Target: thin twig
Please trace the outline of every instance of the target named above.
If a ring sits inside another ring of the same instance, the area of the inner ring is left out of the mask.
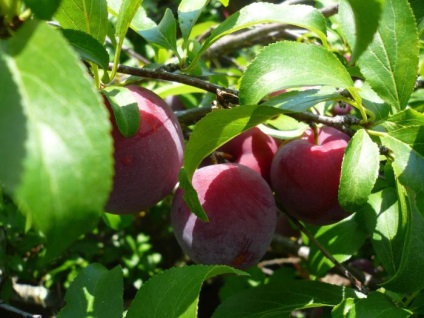
[[[117,72],[131,75],[140,77],[157,79],[167,81],[177,82],[185,84],[191,86],[199,88],[212,93],[217,94],[221,91],[227,92],[230,95],[236,95],[239,93],[235,90],[227,88],[211,83],[205,81],[192,76],[185,75],[181,74],[177,74],[165,71],[163,68],[155,69],[138,68],[122,65],[118,65]]]
[[[295,218],[288,214],[286,214],[289,218],[308,238],[323,254],[326,258],[330,260],[346,278],[348,278],[352,285],[359,291],[365,294],[369,293],[368,292],[368,287],[364,286],[360,279],[359,279],[354,275],[342,264],[336,260],[333,256],[313,235],[306,227]]]
[[[28,313],[20,309],[14,307],[10,305],[4,303],[0,303],[0,315],[3,311],[3,314],[7,315],[7,317],[13,315],[13,317],[30,318],[42,318],[42,316],[41,315]]]

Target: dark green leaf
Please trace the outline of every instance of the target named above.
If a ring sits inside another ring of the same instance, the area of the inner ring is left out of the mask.
[[[393,277],[382,286],[392,291],[403,293],[412,293],[424,288],[424,273],[422,269],[422,264],[424,264],[424,253],[420,252],[424,250],[424,222],[423,209],[424,205],[421,197],[419,197],[409,189],[399,184],[398,185],[398,196],[400,204],[401,213],[405,218],[406,234],[403,236],[402,247],[395,252],[401,254],[400,259],[400,264],[398,270]]]
[[[146,39],[149,42],[160,46],[166,49],[172,50],[178,57],[177,45],[176,47],[176,22],[173,14],[171,10],[167,8],[163,17],[160,23],[156,26],[152,28],[139,30],[138,31],[142,37]]]
[[[196,192],[191,183],[192,176],[199,165],[204,158],[229,140],[241,133],[281,113],[281,110],[272,107],[260,106],[255,105],[253,106],[246,106],[214,111],[208,114],[197,123],[186,146],[184,160],[184,168],[181,170],[179,178],[181,186],[185,191],[184,198],[191,209],[200,219],[207,220],[207,216],[201,206]]]
[[[341,95],[337,93],[336,89],[332,88],[325,87],[321,89],[311,89],[300,91],[292,91],[281,94],[269,100],[261,105],[276,107],[284,110],[296,112],[300,112],[305,111],[319,103],[331,100],[336,101],[342,99]]]
[[[413,302],[410,308],[416,315],[424,315],[424,291],[421,291],[416,297]]]
[[[31,10],[38,19],[45,20],[50,20],[58,8],[62,0],[24,0],[25,3],[27,7],[31,9]]]
[[[420,0],[409,0],[409,2],[412,8],[417,22],[418,28],[418,29],[421,39],[424,34],[424,2]]]
[[[123,314],[123,282],[122,271],[120,267],[116,267],[109,271],[100,264],[91,264],[80,272],[71,284],[65,296],[65,305],[56,317],[61,318],[88,317],[100,317],[121,318]]]
[[[353,82],[348,72],[339,60],[331,53],[325,49],[315,45],[285,41],[272,44],[262,50],[248,67],[243,76],[240,85],[240,92],[239,96],[241,105],[256,104],[266,95],[284,88],[320,85],[344,88],[353,87]]]
[[[245,272],[226,266],[216,266],[194,265],[179,268],[175,267],[153,277],[142,286],[136,295],[127,313],[126,318],[168,318],[172,317],[187,318],[192,318],[197,317],[197,308],[199,297],[199,292],[204,281],[215,276],[225,274],[230,274],[245,275]]]
[[[382,4],[385,0],[340,0],[339,10],[340,20],[344,29],[347,39],[352,50],[351,63],[355,62],[358,58],[365,50],[371,42],[375,33],[376,33],[379,23],[379,19],[382,11]]]
[[[4,71],[0,72],[2,99],[8,101],[1,108],[0,145],[0,149],[9,149],[0,158],[0,179],[20,207],[35,227],[47,236],[47,250],[52,254],[58,253],[74,240],[94,226],[104,205],[111,187],[112,171],[112,144],[108,114],[99,95],[73,50],[59,32],[44,24],[31,21],[25,24],[11,39],[0,43],[0,62]]]
[[[226,35],[257,24],[275,22],[294,25],[307,29],[315,33],[325,45],[327,44],[325,19],[321,13],[311,6],[299,5],[292,5],[265,3],[253,3],[243,8],[232,15],[219,25],[205,41],[202,46],[198,54],[197,59],[216,41]],[[193,64],[196,64],[194,60]]]
[[[364,204],[366,203],[378,176],[379,168],[379,147],[371,139],[364,129],[358,130],[350,141],[346,149],[342,165],[341,176],[339,187],[338,198],[340,205],[346,210],[350,212],[354,212]]]
[[[371,86],[380,96],[386,102],[399,111],[404,109],[413,90],[417,73],[418,61],[418,39],[414,16],[407,0],[385,0],[379,28],[367,50],[362,54],[358,61],[361,71]]]
[[[109,55],[104,46],[95,39],[90,35],[84,32],[76,30],[68,29],[63,29],[63,34],[68,41],[82,58],[87,61],[95,63],[101,67],[106,70],[108,69],[109,59]]]
[[[100,278],[96,286],[94,297],[93,312],[93,317],[100,317],[121,318],[123,314],[123,274],[122,270],[120,266],[117,266],[111,270],[104,273]]]
[[[209,1],[207,0],[182,0],[178,7],[178,18],[181,31],[184,41],[187,41],[190,35],[191,31],[193,27],[196,23],[201,13]]]
[[[386,188],[379,192],[371,194],[368,200],[368,203],[361,211],[365,219],[367,228],[371,236],[372,244],[378,260],[380,261],[383,267],[390,275],[394,275],[398,269],[402,255],[401,251],[404,237],[406,232],[405,217],[401,212],[399,208],[399,204],[397,198],[397,191],[393,188]]]
[[[270,284],[248,289],[237,294],[225,300],[216,310],[212,317],[215,318],[247,318],[259,318],[261,317],[274,318],[288,317],[293,310],[304,308],[309,308],[325,306],[334,306],[341,302],[344,298],[361,298],[365,296],[349,288],[327,284],[316,281],[310,281],[294,280],[292,281],[287,281],[283,284]]]
[[[410,317],[412,313],[409,310],[397,307],[388,297],[379,292],[371,292],[366,298],[357,300],[355,304],[351,307],[347,315],[343,317],[354,318],[360,317],[363,318],[401,318]]]
[[[319,227],[314,231],[314,236],[322,246],[324,246],[328,252],[330,252],[337,261],[343,262],[351,258],[352,255],[356,253],[363,244],[367,237],[367,233],[360,219],[355,216],[357,215],[353,215],[335,224]],[[328,270],[334,267],[334,264],[325,257],[322,253],[315,245],[311,244],[309,256],[309,268],[312,274],[318,276],[324,276]]]
[[[125,87],[111,86],[107,87],[102,91],[108,100],[112,108],[116,123],[119,130],[122,135],[126,137],[130,137],[136,134],[139,129],[140,125],[140,114],[137,102],[132,92]]]
[[[407,144],[391,136],[385,136],[381,138],[383,145],[390,149],[394,155],[394,160],[392,164],[395,174],[400,183],[407,189],[413,191],[419,200],[424,200],[424,156],[416,151]],[[420,128],[420,135],[422,134],[422,130]],[[421,136],[419,140],[422,140]]]
[[[62,0],[59,8],[56,13],[55,17],[62,27],[62,28],[69,29],[78,30],[89,34],[100,43],[103,44],[105,39],[108,26],[107,11],[107,5],[106,0]]]

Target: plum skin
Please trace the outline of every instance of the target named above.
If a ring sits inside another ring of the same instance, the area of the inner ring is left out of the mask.
[[[270,171],[272,160],[278,149],[278,145],[275,139],[262,132],[258,127],[253,127],[232,139],[218,149],[219,150],[232,156],[234,159],[229,161],[244,165],[259,173],[266,181],[270,182]]]
[[[184,145],[184,141],[181,128],[176,117],[170,108],[161,98],[151,91],[137,86],[127,86],[128,90],[132,92],[138,104],[140,116],[140,127],[135,136],[125,137],[119,132],[110,107],[106,101],[107,106],[111,115],[112,129],[112,134],[114,142],[114,172],[113,187],[104,211],[116,214],[126,214],[139,212],[149,208],[171,193],[178,180],[178,174],[182,164]]]
[[[341,208],[338,202],[338,190],[340,179],[341,168],[344,152],[350,138],[349,136],[332,127],[321,127],[318,133],[317,144],[315,144],[313,129],[307,129],[303,138],[290,141],[279,149],[273,160],[271,168],[271,184],[277,198],[288,213],[302,221],[316,225],[325,225],[335,223],[350,215]]]
[[[248,268],[256,264],[264,255],[272,239],[276,222],[276,206],[272,191],[264,179],[258,174],[249,168],[242,165],[230,163],[223,163],[204,167],[197,170],[193,177],[193,185],[197,192],[201,204],[209,218],[209,222],[204,222],[191,212],[183,198],[183,189],[178,189],[174,197],[171,210],[171,220],[176,239],[183,250],[194,262],[205,264],[223,264],[242,269]]]
[[[351,112],[352,108],[352,106],[348,104],[343,105],[343,107],[340,103],[336,103],[331,110],[333,116],[340,116],[347,115]]]

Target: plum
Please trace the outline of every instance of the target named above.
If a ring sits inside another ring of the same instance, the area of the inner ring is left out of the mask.
[[[338,116],[348,115],[351,111],[352,110],[352,106],[348,104],[341,103],[337,103],[332,107],[331,111],[333,116],[335,116],[340,115]]]
[[[274,234],[276,222],[276,207],[274,198],[269,185],[260,175],[251,169],[240,164],[224,163],[202,167],[196,171],[193,178],[193,186],[197,191],[200,202],[209,218],[209,222],[204,222],[191,212],[183,198],[183,189],[178,189],[174,197],[171,212],[171,219],[176,239],[185,253],[195,262],[205,264],[223,264],[243,269],[249,268],[258,262],[264,255]]]
[[[312,129],[308,128],[302,138],[290,141],[279,149],[273,160],[271,168],[271,184],[277,198],[288,213],[304,222],[317,225],[332,224],[350,215],[341,208],[338,202],[338,188],[340,181],[341,168],[344,152],[350,137],[337,129],[330,127],[323,127],[318,129],[317,139]]]
[[[276,140],[263,132],[257,127],[253,127],[232,139],[218,149],[215,153],[218,160],[222,158],[225,159],[225,162],[236,163],[244,165],[259,173],[267,182],[270,182],[270,171],[272,160],[278,149],[278,144]],[[211,164],[211,160],[206,159],[203,163],[203,165]]]
[[[132,92],[138,104],[140,116],[140,126],[138,132],[133,137],[124,137],[118,129],[108,102],[106,104],[111,114],[113,128],[112,133],[114,144],[114,171],[113,188],[105,208],[106,212],[118,214],[136,213],[149,208],[171,193],[178,180],[178,174],[182,164],[184,145],[184,141],[181,128],[176,117],[168,105],[152,91],[136,86],[127,86],[128,90]]]

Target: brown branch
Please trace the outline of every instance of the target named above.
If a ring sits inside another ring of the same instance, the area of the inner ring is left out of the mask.
[[[122,65],[118,65],[117,72],[127,74],[144,78],[149,78],[167,81],[177,82],[202,89],[211,93],[218,94],[221,92],[225,92],[229,95],[236,95],[239,93],[235,90],[230,89],[211,83],[210,83],[195,77],[181,74],[177,74],[166,71],[166,68],[151,69],[143,68],[139,68]],[[112,68],[112,64],[108,67]]]
[[[293,118],[299,121],[310,123],[319,123],[336,128],[342,131],[351,136],[354,134],[354,130],[349,127],[353,125],[357,125],[361,122],[359,119],[351,115],[330,117],[316,114],[308,112],[300,112],[298,113],[285,113],[285,115]],[[199,120],[204,116],[211,111],[213,106],[210,105],[202,107],[179,111],[176,111],[175,113],[182,124],[189,125],[193,124]]]
[[[287,32],[288,28],[293,29],[297,28],[291,25],[278,23],[274,23],[270,24],[262,25],[252,29],[235,34],[225,36],[214,43],[205,53],[205,57],[211,58],[218,57],[238,50],[241,48],[249,47],[256,44],[268,44],[280,40],[293,38],[293,36]],[[334,15],[338,12],[338,8],[337,4],[332,6],[326,7],[320,10],[323,15],[327,17]]]
[[[155,69],[138,68],[122,65],[118,65],[117,72],[145,78],[150,78],[167,81],[177,82],[202,89],[217,95],[219,102],[225,106],[229,104],[237,105],[239,103],[238,98],[238,91],[211,83],[195,77],[181,74],[177,74],[166,71],[166,67]],[[284,114],[300,121],[311,123],[320,123],[325,125],[334,127],[352,136],[354,132],[349,126],[359,125],[360,120],[352,115],[330,117],[308,112],[292,113],[288,112]],[[175,112],[181,124],[189,125],[193,124],[199,120],[212,110],[212,105]]]

